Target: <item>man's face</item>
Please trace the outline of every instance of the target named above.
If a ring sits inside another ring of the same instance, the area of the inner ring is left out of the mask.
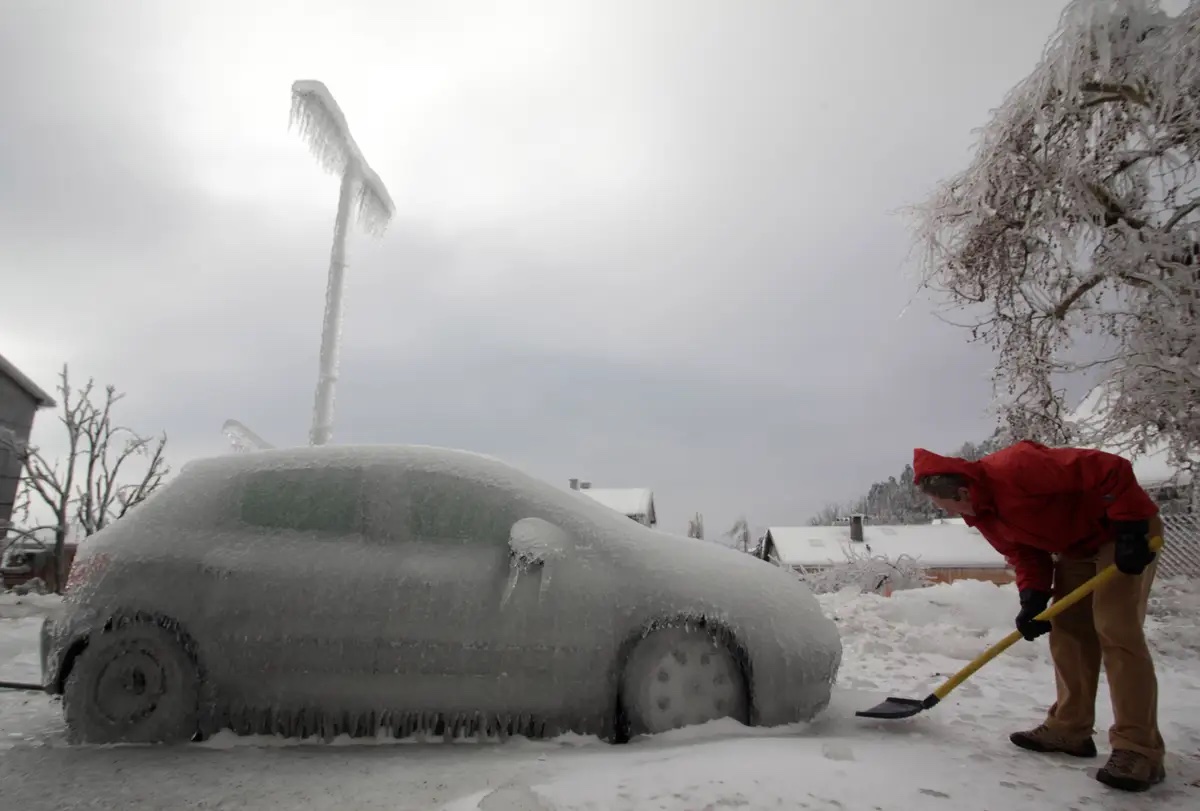
[[[933,496],[930,497],[934,504],[947,513],[952,516],[960,516],[965,515],[972,516],[976,514],[970,500],[968,488],[960,488],[955,498],[948,498]]]

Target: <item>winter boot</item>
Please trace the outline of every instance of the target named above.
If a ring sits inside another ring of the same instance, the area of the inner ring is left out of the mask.
[[[1051,729],[1044,724],[1032,730],[1013,733],[1010,737],[1010,741],[1020,748],[1039,753],[1060,753],[1079,758],[1091,758],[1097,756],[1097,749],[1092,737],[1074,738],[1065,736]]]
[[[1136,792],[1146,791],[1152,786],[1164,781],[1166,775],[1164,767],[1141,754],[1126,750],[1114,750],[1105,766],[1098,771],[1096,779],[1109,787],[1123,791]]]

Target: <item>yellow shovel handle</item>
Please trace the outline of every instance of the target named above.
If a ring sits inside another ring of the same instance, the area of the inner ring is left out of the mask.
[[[1014,644],[1023,638],[1019,631],[1014,631],[970,663],[935,690],[933,694],[938,700],[942,699],[976,672]],[[1055,602],[1044,611],[1037,615],[1036,620],[1049,620],[1076,604],[1119,573],[1115,565],[1111,564],[1075,590]],[[1164,544],[1161,536],[1154,536],[1149,543],[1150,550],[1158,554]]]

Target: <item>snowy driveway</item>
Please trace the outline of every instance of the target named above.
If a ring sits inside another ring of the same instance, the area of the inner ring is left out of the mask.
[[[1007,732],[1038,720],[1053,692],[1045,644],[1020,645],[972,679],[941,706],[908,722],[869,722],[852,714],[889,693],[919,697],[1009,629],[1015,595],[984,583],[900,593],[890,599],[844,595],[821,598],[841,627],[847,648],[841,684],[832,707],[813,725],[752,731],[724,722],[613,747],[591,739],[569,737],[549,742],[318,744],[221,736],[207,743],[182,747],[67,747],[58,706],[39,695],[0,692],[0,806],[27,811],[94,808],[314,809],[429,809],[503,811],[634,809],[677,811],[788,808],[882,811],[943,808],[949,811],[1136,809],[1193,809],[1199,807],[1200,769],[1200,643],[1193,629],[1200,612],[1200,590],[1162,589],[1152,631],[1160,668],[1164,733],[1171,749],[1168,783],[1146,796],[1116,795],[1088,776],[1100,763],[1034,756],[1008,745]],[[36,612],[0,595],[0,679],[36,678]],[[1100,725],[1110,719],[1102,705]]]

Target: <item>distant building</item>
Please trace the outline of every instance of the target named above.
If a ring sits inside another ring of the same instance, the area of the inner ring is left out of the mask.
[[[16,588],[35,580],[41,580],[45,587],[52,591],[56,589],[57,579],[57,568],[54,564],[54,539],[52,531],[39,537],[11,537],[0,552],[0,591]],[[69,539],[64,543],[63,554],[68,572],[79,548],[75,541]]]
[[[21,475],[23,452],[31,434],[35,413],[39,408],[56,406],[54,400],[0,354],[0,540],[4,537],[10,522]]]
[[[946,583],[962,580],[982,580],[1004,585],[1013,582],[1014,574],[1002,555],[991,546],[978,531],[959,522],[941,520],[932,524],[880,526],[870,525],[860,516],[854,516],[845,524],[827,526],[770,527],[762,542],[760,557],[791,568],[802,576],[808,572],[819,572],[857,557],[881,557],[895,564],[902,557],[911,558],[924,568],[932,581]]]
[[[586,495],[596,501],[652,529],[658,524],[652,490],[645,488],[593,488],[590,482],[572,478],[569,482],[570,488]]]

